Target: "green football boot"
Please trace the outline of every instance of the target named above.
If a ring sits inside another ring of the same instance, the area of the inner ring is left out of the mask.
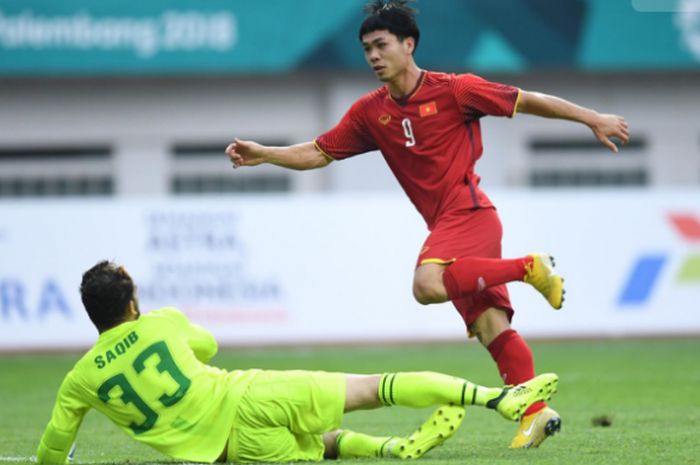
[[[416,459],[421,457],[432,449],[440,445],[456,433],[464,418],[465,414],[465,407],[452,405],[445,405],[438,408],[429,418],[426,422],[407,438],[400,438],[396,443],[392,445],[392,455],[402,459]]]
[[[558,376],[553,373],[548,373],[537,376],[526,382],[510,387],[505,387],[499,396],[487,402],[486,407],[497,410],[504,418],[515,421],[519,420],[528,408],[536,402],[549,400],[553,393],[557,392]]]

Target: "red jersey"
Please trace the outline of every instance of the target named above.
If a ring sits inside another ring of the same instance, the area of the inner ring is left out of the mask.
[[[380,150],[393,173],[432,231],[440,215],[452,210],[491,207],[492,203],[479,187],[480,177],[473,172],[476,161],[481,157],[483,150],[479,119],[486,115],[513,117],[520,90],[515,87],[490,82],[472,74],[458,75],[423,71],[416,87],[406,98],[394,99],[385,86],[366,95],[358,100],[335,127],[317,138],[315,143],[325,154],[337,160],[373,150]]]

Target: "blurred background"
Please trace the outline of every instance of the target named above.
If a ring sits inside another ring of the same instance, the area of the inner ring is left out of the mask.
[[[412,266],[428,231],[377,152],[312,171],[297,172],[264,166],[233,171],[223,150],[236,137],[278,146],[311,140],[333,126],[356,99],[380,85],[365,64],[357,36],[364,0],[226,0],[157,2],[64,0],[0,0],[0,351],[87,347],[97,336],[83,312],[77,290],[82,272],[104,257],[124,264],[138,282],[142,311],[172,304],[214,332],[223,345],[462,340],[466,329],[450,305],[420,307],[411,297]],[[510,287],[517,313],[514,326],[529,337],[548,338],[700,334],[700,0],[424,0],[417,3],[421,39],[415,58],[424,69],[476,73],[490,80],[556,95],[600,111],[626,116],[633,139],[618,155],[611,154],[581,125],[520,115],[510,119],[484,118],[485,153],[477,168],[486,191],[497,204],[504,224],[504,255],[514,257],[541,250],[554,254],[568,285],[566,308],[554,314],[531,288],[516,284]]]

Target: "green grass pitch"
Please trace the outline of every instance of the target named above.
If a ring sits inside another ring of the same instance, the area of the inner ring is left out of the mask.
[[[466,420],[454,438],[422,459],[423,464],[511,464],[534,463],[539,465],[584,464],[700,464],[700,339],[676,339],[672,340],[542,342],[532,344],[539,371],[556,371],[561,377],[559,391],[551,403],[563,417],[563,431],[538,449],[512,451],[507,448],[516,425],[505,421],[492,411],[475,407],[468,408]],[[301,368],[364,373],[417,370],[433,370],[464,377],[483,384],[500,384],[495,368],[487,353],[475,343],[463,344],[410,346],[225,350],[216,356],[213,364],[230,369],[255,367],[281,369]],[[79,356],[69,355],[17,355],[0,357],[0,465],[30,464],[38,440],[48,419],[56,391],[64,374]],[[89,412],[77,439],[76,463],[167,463],[173,461],[149,448],[134,442],[96,412]],[[357,412],[346,416],[345,427],[373,434],[409,434],[429,412],[393,407],[377,411]],[[593,419],[603,417],[612,421],[610,426],[595,426]],[[356,463],[373,464],[383,461],[365,460]]]

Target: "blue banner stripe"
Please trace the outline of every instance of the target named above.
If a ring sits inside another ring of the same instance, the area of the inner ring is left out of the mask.
[[[635,265],[628,281],[619,299],[620,305],[635,305],[643,303],[649,298],[660,273],[667,259],[665,255],[646,255],[639,258]]]

